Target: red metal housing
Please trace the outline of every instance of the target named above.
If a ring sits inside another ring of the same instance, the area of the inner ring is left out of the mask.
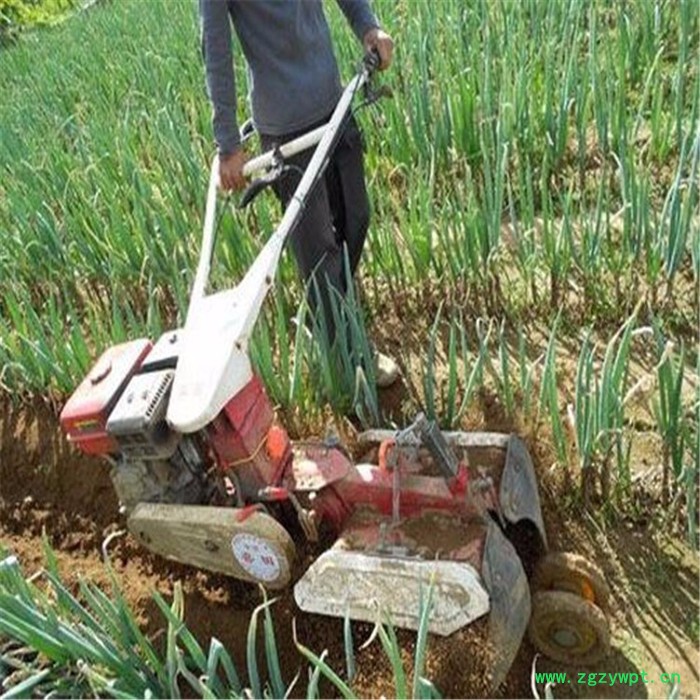
[[[285,430],[273,424],[274,412],[260,379],[254,375],[250,382],[229,401],[219,414],[205,429],[219,465],[223,470],[233,469],[245,494],[252,496],[265,487],[274,485],[280,480],[284,466],[291,457],[291,445]]]
[[[106,425],[107,419],[130,379],[139,368],[152,346],[151,340],[144,338],[114,346],[104,352],[63,408],[60,418],[60,423],[69,440],[85,453],[99,455],[119,452],[118,443],[106,433]]]

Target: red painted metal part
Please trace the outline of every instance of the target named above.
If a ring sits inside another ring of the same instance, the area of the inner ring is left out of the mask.
[[[119,447],[115,439],[106,433],[106,425],[108,417],[124,390],[129,380],[138,370],[153,345],[148,339],[143,338],[114,346],[104,352],[70,398],[61,412],[60,423],[69,440],[84,453],[96,455],[105,455],[118,452]]]
[[[249,383],[227,403],[217,417],[206,428],[210,442],[220,463],[223,467],[252,456],[265,438],[273,420],[273,412],[260,381],[257,377],[253,377]]]
[[[399,505],[398,514],[400,518],[412,518],[429,510],[458,515],[468,520],[479,517],[483,511],[484,506],[496,508],[497,504],[492,502],[491,494],[480,494],[480,499],[470,499],[469,494],[469,470],[466,464],[460,464],[456,477],[447,481],[443,477],[420,474],[420,466],[406,459],[401,450],[391,441],[385,441],[380,446],[378,454],[379,465],[365,464],[351,465],[344,477],[318,493],[314,501],[313,507],[319,517],[332,523],[336,530],[340,531],[349,515],[359,507],[368,506],[386,518],[391,518],[394,500],[394,468],[399,468]],[[397,465],[393,468],[388,466],[392,461]],[[393,448],[397,453],[391,455]]]
[[[284,483],[291,491],[302,492],[318,491],[344,478],[353,467],[352,463],[346,455],[338,449],[317,443],[294,443],[294,458],[290,468],[285,475]]]
[[[290,497],[290,493],[286,488],[282,487],[268,486],[258,492],[258,497],[265,501],[278,502],[288,500]]]
[[[254,504],[247,505],[239,509],[235,516],[237,522],[241,523],[248,519],[253,513],[264,510],[261,504],[256,503]]]
[[[286,432],[280,427],[273,424],[274,412],[260,379],[254,376],[248,384],[230,400],[219,414],[205,429],[220,468],[234,471],[245,497],[252,497],[265,487],[275,485],[280,479],[291,457],[291,444]]]
[[[379,468],[384,471],[388,471],[389,469],[387,464],[387,460],[389,452],[396,444],[394,439],[383,440],[380,445],[378,453],[378,460]]]

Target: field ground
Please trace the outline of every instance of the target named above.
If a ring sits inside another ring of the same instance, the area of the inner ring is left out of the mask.
[[[533,432],[525,436],[539,472],[545,522],[552,548],[583,553],[602,567],[613,594],[612,618],[613,640],[611,656],[593,671],[615,673],[647,673],[649,678],[660,678],[661,672],[681,674],[680,698],[692,698],[700,695],[698,605],[700,598],[700,572],[697,555],[678,538],[655,533],[654,517],[642,507],[638,520],[622,517],[597,522],[572,502],[560,472],[546,468],[553,458]],[[105,536],[122,528],[106,465],[73,452],[59,432],[55,412],[40,399],[24,406],[3,405],[0,429],[0,543],[18,556],[27,575],[42,567],[42,532],[46,532],[58,555],[60,569],[69,583],[81,577],[108,585],[100,550]],[[245,668],[246,630],[250,614],[261,599],[256,588],[231,579],[163,561],[140,547],[128,534],[111,543],[111,558],[126,596],[148,632],[158,639],[161,619],[151,597],[152,589],[170,595],[175,581],[182,580],[186,596],[185,621],[201,641],[215,636],[229,648],[240,668]],[[432,637],[428,645],[427,675],[446,697],[477,697],[488,692],[488,671],[478,653],[485,636],[485,622],[479,622],[447,638]],[[334,668],[344,668],[342,621],[299,612],[289,590],[275,604],[275,623],[285,679],[290,681],[302,664],[292,640],[292,619],[296,620],[300,640],[317,653],[327,648]],[[362,697],[392,696],[391,670],[377,640],[357,654],[358,673],[355,688]],[[587,686],[574,683],[553,689],[554,697],[667,697],[670,688],[657,681],[654,685]],[[504,697],[530,697],[533,649],[526,640],[500,694]],[[567,671],[571,680],[592,669],[565,668],[539,657],[536,671]],[[479,428],[505,430],[516,427],[497,414],[481,416]],[[416,635],[400,631],[399,637],[408,664]],[[357,646],[369,636],[372,627],[357,622],[353,627]]]

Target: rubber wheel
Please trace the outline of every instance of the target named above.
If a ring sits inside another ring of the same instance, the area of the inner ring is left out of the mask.
[[[575,594],[595,604],[605,613],[609,612],[610,598],[610,590],[600,569],[594,564],[583,556],[567,552],[554,552],[546,555],[538,562],[532,580],[532,588],[535,592],[540,591],[563,591]]]
[[[533,644],[539,652],[556,661],[567,664],[594,665],[608,654],[610,641],[609,627],[606,616],[597,605],[572,593],[560,591],[539,591],[532,598],[532,609],[529,627],[529,635]]]

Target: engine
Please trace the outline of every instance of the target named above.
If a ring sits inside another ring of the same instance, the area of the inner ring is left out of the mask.
[[[64,407],[60,421],[69,441],[86,454],[102,456],[111,464],[111,478],[123,511],[130,513],[139,502],[182,504],[243,504],[256,499],[257,494],[280,481],[285,467],[291,458],[291,446],[285,431],[274,424],[274,412],[260,381],[255,377],[229,402],[212,422],[196,433],[184,435],[173,430],[166,420],[169,397],[177,366],[180,331],[169,331],[154,344],[145,338],[113,346],[103,353]]]

